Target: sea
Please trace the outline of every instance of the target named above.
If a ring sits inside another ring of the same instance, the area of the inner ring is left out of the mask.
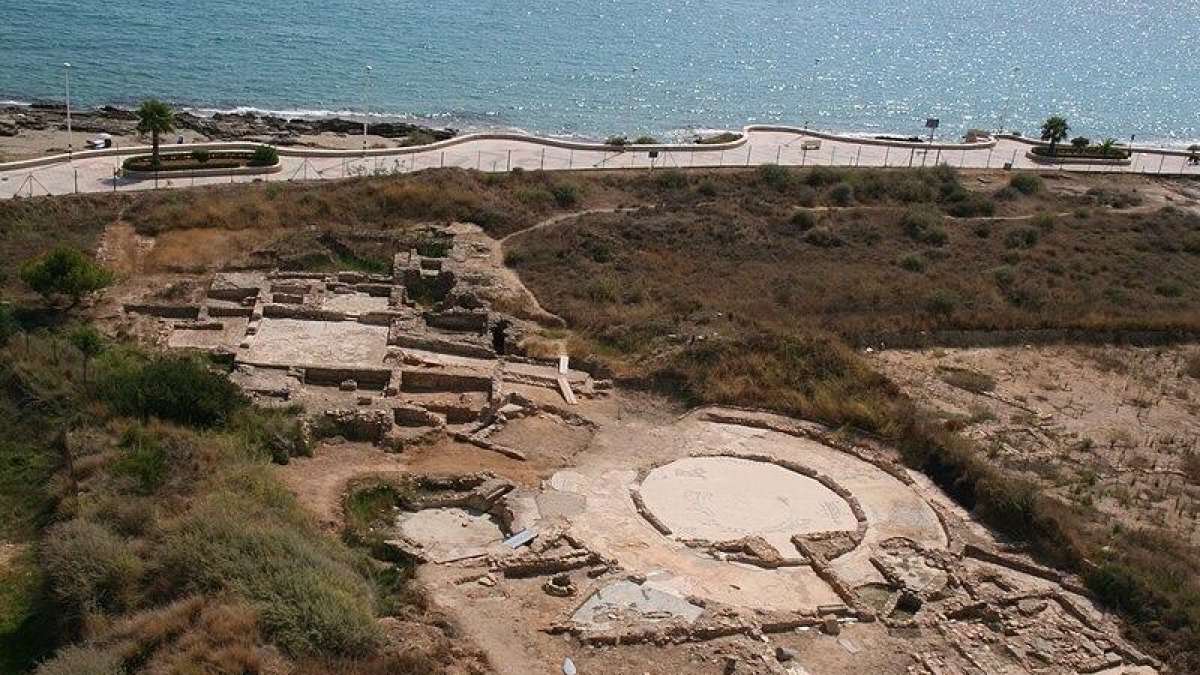
[[[938,137],[954,137],[971,128],[1019,130],[1031,135],[1048,115],[1065,115],[1074,135],[1183,146],[1200,140],[1200,4],[1195,0],[819,0],[425,0],[0,0],[0,101],[63,102],[69,72],[72,107],[131,106],[150,96],[201,112],[249,110],[299,116],[365,114],[470,130],[499,128],[594,139],[622,133],[672,139],[754,123],[779,123],[864,134],[923,134],[928,118],[939,119]]]

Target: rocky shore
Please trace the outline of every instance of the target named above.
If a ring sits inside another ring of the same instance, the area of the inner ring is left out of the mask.
[[[309,144],[306,139],[324,134],[345,135],[362,135],[362,122],[340,118],[293,119],[252,113],[217,113],[205,116],[179,110],[176,114],[176,128],[211,141],[260,140],[279,145]],[[25,132],[66,131],[66,110],[62,105],[41,105],[0,107],[0,137],[15,137]],[[137,117],[133,111],[106,106],[100,108],[72,111],[72,128],[80,134],[108,133],[117,136],[136,136]],[[437,129],[403,122],[377,121],[368,123],[367,135],[415,145],[451,138],[459,132],[453,129]]]

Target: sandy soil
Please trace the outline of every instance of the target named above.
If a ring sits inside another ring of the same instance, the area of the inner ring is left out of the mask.
[[[1200,545],[1200,486],[1191,483],[1182,468],[1184,456],[1200,451],[1200,381],[1183,373],[1186,359],[1200,353],[1196,346],[1157,348],[1052,346],[1031,348],[954,349],[879,352],[871,360],[917,400],[964,425],[965,433],[983,443],[992,458],[1037,479],[1065,499],[1093,506],[1110,517],[1130,525],[1166,526]],[[968,391],[948,383],[956,370],[982,374],[996,381],[991,391]]]

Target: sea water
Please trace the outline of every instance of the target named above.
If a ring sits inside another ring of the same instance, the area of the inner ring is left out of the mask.
[[[70,62],[73,106],[131,105],[148,96],[203,110],[252,109],[314,115],[351,111],[422,120],[462,129],[515,128],[543,133],[597,137],[622,133],[680,137],[699,129],[737,128],[750,123],[784,123],[851,132],[921,134],[927,117],[940,118],[939,136],[954,136],[969,128],[1034,130],[1047,115],[1064,114],[1078,135],[1179,144],[1200,139],[1200,3],[1195,0],[815,0],[809,3],[766,0],[442,0],[420,2],[384,0],[0,0],[0,100],[61,102],[64,96],[64,62]]]

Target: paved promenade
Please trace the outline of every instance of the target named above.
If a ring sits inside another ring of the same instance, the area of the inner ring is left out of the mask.
[[[113,175],[124,157],[147,152],[148,148],[124,148],[117,154],[76,153],[75,158],[31,166],[32,162],[0,163],[0,198],[162,188],[250,181],[310,181],[382,173],[404,173],[437,167],[460,167],[498,173],[516,168],[549,170],[641,169],[754,166],[769,163],[791,166],[837,166],[888,167],[933,166],[940,163],[966,168],[1001,168],[1008,162],[1015,168],[1051,171],[1121,172],[1200,176],[1200,166],[1188,165],[1186,151],[1135,146],[1131,164],[1124,166],[1074,165],[1040,165],[1026,157],[1030,141],[1004,137],[985,144],[925,144],[891,143],[806,131],[795,127],[748,127],[740,140],[717,146],[678,145],[636,146],[624,149],[512,134],[482,134],[465,136],[423,147],[356,151],[280,147],[281,171],[257,176],[180,178],[135,180]],[[252,147],[248,144],[164,145],[170,151],[200,147]]]

